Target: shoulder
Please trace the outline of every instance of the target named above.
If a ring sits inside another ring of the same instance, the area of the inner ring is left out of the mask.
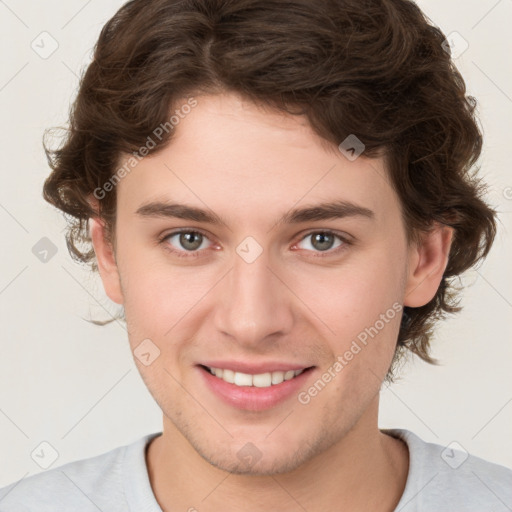
[[[22,479],[0,489],[0,512],[20,512],[37,510],[41,512],[64,510],[79,510],[83,512],[106,510],[112,512],[123,511],[127,509],[125,474],[127,467],[143,460],[144,448],[152,434],[138,439],[130,444],[118,447],[105,453],[65,464]]]
[[[407,444],[409,451],[409,471],[405,489],[396,511],[411,512],[416,510],[437,512],[459,510],[470,512],[492,511],[497,512],[512,510],[512,469],[488,461],[470,454],[458,443],[454,442],[446,446],[424,441],[414,433],[404,429],[380,429],[385,433],[401,439]]]

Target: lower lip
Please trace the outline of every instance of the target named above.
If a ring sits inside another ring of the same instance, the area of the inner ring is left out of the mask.
[[[251,411],[260,411],[270,409],[294,395],[297,395],[300,389],[308,378],[313,368],[309,368],[294,378],[276,385],[271,385],[270,387],[260,388],[252,386],[239,386],[227,382],[217,377],[198,365],[198,370],[202,374],[209,389],[226,403],[236,408]]]

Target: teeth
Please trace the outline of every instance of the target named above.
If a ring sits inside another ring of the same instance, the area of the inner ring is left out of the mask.
[[[238,386],[251,386],[253,383],[253,379],[251,375],[237,372],[235,372],[234,379],[234,384]]]
[[[263,388],[282,383],[284,381],[290,380],[303,372],[304,370],[277,371],[254,375],[242,373],[226,369],[214,368],[208,368],[211,373],[217,377],[229,383],[232,383],[238,386],[250,386]]]

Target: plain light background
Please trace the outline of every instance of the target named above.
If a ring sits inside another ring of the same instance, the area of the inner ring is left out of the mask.
[[[42,184],[49,171],[40,140],[45,127],[66,125],[68,109],[76,93],[79,74],[90,61],[92,48],[103,25],[124,2],[117,0],[80,0],[33,2],[26,0],[0,0],[0,31],[2,58],[0,69],[1,149],[0,227],[2,236],[0,287],[0,320],[2,328],[0,370],[0,487],[43,470],[31,453],[41,453],[41,442],[48,442],[58,454],[51,467],[99,454],[161,429],[161,412],[141,380],[130,352],[126,332],[120,323],[98,328],[83,319],[105,318],[116,309],[106,296],[97,277],[71,260],[64,241],[64,218],[41,198]],[[455,31],[470,45],[455,61],[466,81],[469,93],[477,98],[486,147],[479,164],[491,190],[487,199],[500,211],[500,225],[495,247],[482,267],[463,278],[468,287],[463,296],[463,312],[439,325],[432,354],[444,363],[437,368],[414,359],[403,371],[401,381],[382,391],[380,428],[400,427],[410,429],[424,439],[444,445],[456,441],[472,454],[512,468],[512,366],[512,272],[510,267],[512,214],[512,175],[510,171],[510,118],[512,114],[512,77],[510,72],[512,0],[423,0],[417,3],[447,36]],[[58,42],[59,47],[48,59],[42,59],[30,45],[45,30]],[[45,236],[57,247],[57,253],[44,264],[31,250]]]

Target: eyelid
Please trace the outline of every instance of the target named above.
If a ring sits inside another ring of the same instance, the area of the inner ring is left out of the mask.
[[[301,235],[298,241],[294,243],[292,247],[294,247],[305,239],[309,236],[313,234],[319,234],[317,233],[332,235],[337,238],[342,242],[339,246],[333,249],[329,249],[325,251],[312,251],[304,249],[305,250],[312,253],[314,257],[326,257],[330,256],[335,255],[344,250],[349,246],[353,244],[353,241],[349,235],[345,233],[341,233],[335,230],[329,229],[321,229],[312,229],[302,234]]]
[[[331,235],[337,238],[342,242],[338,247],[324,251],[314,251],[303,249],[308,252],[313,253],[314,257],[325,257],[334,255],[344,250],[348,246],[353,244],[353,242],[347,234],[338,232],[331,229],[322,229],[316,228],[301,234],[297,242],[293,243],[292,247],[294,247],[310,235],[319,233]],[[207,249],[203,249],[194,251],[188,251],[175,249],[164,243],[168,238],[181,233],[196,233],[200,234],[214,244],[206,232],[199,228],[177,228],[159,237],[159,244],[163,244],[166,250],[180,257],[191,257],[193,258],[202,256]]]
[[[205,231],[200,228],[194,228],[196,227],[192,228],[175,228],[170,231],[165,233],[166,234],[161,235],[160,239],[162,240],[174,235],[185,232],[188,233],[198,233],[202,234],[206,238],[210,239],[210,235]]]
[[[206,232],[199,228],[177,228],[158,237],[158,243],[163,245],[165,250],[179,257],[191,258],[195,258],[203,256],[203,252],[207,250],[206,249],[191,251],[180,250],[176,249],[169,244],[165,243],[167,239],[178,234],[183,233],[196,233],[200,234],[207,239],[213,244],[213,243],[209,236]]]

